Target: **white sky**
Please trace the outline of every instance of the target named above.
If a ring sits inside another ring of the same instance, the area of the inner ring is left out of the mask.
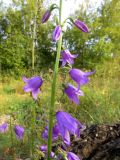
[[[90,4],[93,8],[97,8],[99,5],[100,7],[100,5],[103,0],[63,0],[63,13],[62,11],[63,15],[62,19],[66,19],[70,13],[74,13],[76,9],[78,9],[80,4],[83,3],[85,9],[86,6],[86,3],[84,2],[89,1],[91,2],[89,2]],[[11,0],[4,0],[2,1],[8,5],[9,4]],[[59,0],[53,0],[55,1],[53,2],[58,4],[59,2]]]

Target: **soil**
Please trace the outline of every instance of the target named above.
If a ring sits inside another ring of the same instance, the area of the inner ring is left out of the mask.
[[[88,127],[86,127],[86,129],[81,132],[81,134],[80,138],[75,139],[72,135],[71,139],[71,145],[69,149],[68,147],[68,151],[70,151],[76,154],[80,159],[81,160],[120,160],[120,122],[119,124],[111,125],[92,125]],[[56,150],[56,146],[54,143],[53,151],[55,151]],[[1,157],[0,157],[0,160],[8,160]],[[40,160],[44,160],[44,158],[43,158]],[[28,160],[26,159],[25,159],[23,160]]]
[[[79,156],[81,160],[120,160],[120,124],[115,124],[117,125],[93,125],[89,127],[87,127],[83,132],[82,130],[81,135],[79,139],[73,139],[72,142],[71,146],[70,151],[73,152]]]

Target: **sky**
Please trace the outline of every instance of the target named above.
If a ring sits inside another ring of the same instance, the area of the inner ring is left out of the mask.
[[[67,18],[69,15],[70,14],[74,13],[76,9],[78,9],[80,4],[83,3],[84,8],[86,8],[86,3],[84,2],[89,1],[91,2],[89,2],[90,4],[93,8],[97,8],[99,5],[100,7],[100,5],[103,0],[63,0],[63,8],[62,12],[63,10],[62,14],[63,12],[62,17],[63,20]],[[10,0],[3,0],[4,4],[5,2],[7,6],[11,1],[12,0]],[[59,0],[54,0],[55,3],[59,4]]]

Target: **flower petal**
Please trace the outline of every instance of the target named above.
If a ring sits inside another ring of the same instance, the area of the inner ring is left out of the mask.
[[[80,160],[80,158],[78,156],[71,152],[68,152],[67,155],[68,160]]]
[[[66,61],[64,59],[62,62],[62,66],[63,68],[66,64]]]
[[[22,80],[26,83],[30,80],[28,79],[24,76],[23,75]]]
[[[70,54],[71,58],[77,58],[78,56],[78,54],[71,54],[71,56]]]
[[[75,26],[82,31],[86,33],[90,32],[89,31],[87,25],[83,22],[79,20],[75,20],[74,23]]]
[[[58,41],[62,32],[62,30],[60,26],[58,26],[60,25],[56,26],[54,30],[52,35],[52,39],[54,42]]]
[[[39,87],[37,90],[32,91],[32,97],[36,100],[37,100],[37,96],[40,92],[40,91]]]
[[[42,19],[42,23],[45,23],[49,18],[51,14],[51,11],[49,10],[47,10],[43,16]]]
[[[28,85],[29,84],[25,85],[23,89],[25,93],[26,92],[30,92],[31,90],[30,86]]]

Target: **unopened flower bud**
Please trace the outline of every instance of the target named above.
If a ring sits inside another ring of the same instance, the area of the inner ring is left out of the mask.
[[[60,26],[59,25],[57,26],[56,27],[53,32],[52,39],[54,41],[58,41],[60,37],[62,30]]]
[[[79,20],[75,20],[74,23],[75,26],[82,31],[86,33],[90,32],[89,31],[87,25],[83,22]]]
[[[45,23],[49,18],[51,14],[51,11],[49,10],[47,10],[43,16],[42,19],[42,23]]]

